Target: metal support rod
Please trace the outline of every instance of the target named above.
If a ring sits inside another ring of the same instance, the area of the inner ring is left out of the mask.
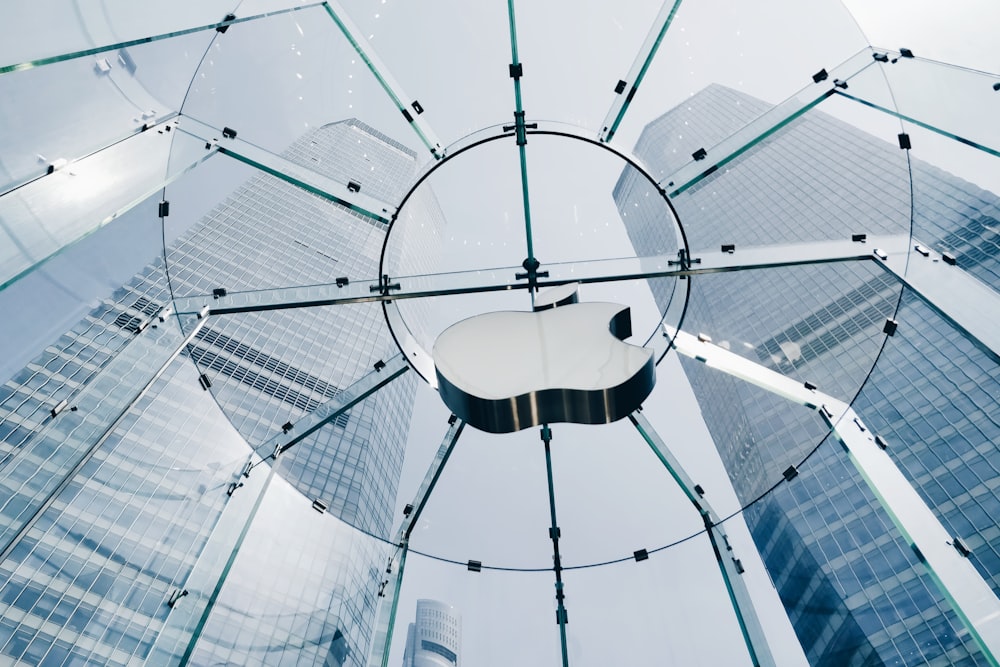
[[[726,555],[720,545],[720,541],[727,546],[725,550],[730,551],[727,539],[702,489],[690,477],[645,416],[637,411],[628,417],[637,430],[701,516],[745,644],[754,667],[776,667],[776,662],[759,619],[753,600],[742,577],[742,564],[735,557]]]
[[[514,128],[519,154],[523,206],[525,226],[527,256],[524,263],[529,283],[529,290],[533,303],[534,294],[537,290],[537,270],[540,264],[534,255],[526,156],[526,134],[525,113],[523,108],[520,81],[522,74],[522,66],[518,56],[514,0],[508,0],[508,13],[512,60],[510,74],[514,81],[515,110],[514,115],[515,123]]]
[[[406,559],[408,552],[408,543],[404,543],[399,547],[395,570],[391,573],[392,585],[388,604],[383,600],[380,612],[379,624],[376,628],[373,646],[377,646],[382,637],[382,649],[380,654],[373,650],[369,657],[368,667],[389,667],[390,647],[394,632]]]
[[[373,370],[344,389],[334,398],[320,405],[302,419],[255,448],[255,452],[264,460],[268,457],[275,458],[300,442],[409,370],[409,366],[400,353],[388,360],[380,370]]]
[[[557,622],[559,626],[562,661],[563,667],[569,667],[566,627],[568,620],[567,612],[564,602],[565,598],[559,545],[560,531],[557,520],[550,447],[551,437],[551,429],[545,424],[541,429],[541,438],[544,444],[546,462],[547,482],[551,522],[550,535],[553,545],[553,570],[555,574],[555,584],[557,607]]]
[[[421,515],[432,492],[438,481],[443,470],[453,451],[455,446],[465,427],[465,422],[453,416],[453,422],[446,433],[435,457],[432,461],[424,478],[414,498],[412,505],[413,509],[400,527],[400,538],[408,540]]]

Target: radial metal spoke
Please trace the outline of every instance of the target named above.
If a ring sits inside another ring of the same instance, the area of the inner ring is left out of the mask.
[[[599,137],[602,142],[611,142],[649,67],[683,0],[666,0],[661,8],[626,77],[618,82],[615,91],[618,95],[612,105],[605,118]]]
[[[296,423],[289,423],[284,430],[254,449],[261,460],[274,459],[323,427],[409,370],[410,368],[401,354],[396,354],[388,360],[377,363],[375,369],[340,391],[336,397],[320,405]]]
[[[556,510],[556,505],[550,443],[552,438],[551,430],[547,424],[541,428],[541,438],[544,444],[547,479],[547,485],[551,524],[549,534],[553,547],[553,570],[555,577],[555,590],[557,623],[559,627],[562,667],[569,667],[567,634],[568,614],[565,603],[564,583],[562,579],[563,570],[559,546],[561,531],[558,525]]]
[[[345,207],[379,223],[388,224],[397,209],[393,205],[361,193],[359,184],[343,183],[295,163],[235,136],[225,128],[219,129],[185,115],[177,126],[180,131],[205,142],[207,146],[214,147],[221,153],[323,198]]]
[[[514,0],[507,1],[512,62],[508,70],[513,83],[515,102],[514,125],[503,127],[504,131],[514,130],[518,148],[521,182],[527,256],[523,263],[532,301],[537,287],[538,269],[539,263],[534,254],[526,151],[528,125],[525,120],[520,81],[523,74],[523,64],[519,61],[514,4]]]
[[[74,59],[144,44],[178,37],[190,34],[212,30],[222,31],[235,24],[254,21],[269,17],[319,6],[323,4],[318,2],[244,17],[227,19],[218,22],[114,43],[42,58],[6,65],[0,67],[0,75],[16,71],[24,70]]]
[[[327,0],[322,5],[360,57],[366,64],[378,82],[430,152],[437,159],[444,157],[444,149],[440,141],[429,125],[421,116],[423,109],[419,102],[406,94],[356,25],[348,18],[348,14],[336,0]]]
[[[946,529],[854,411],[850,405],[750,360],[684,332],[664,326],[664,332],[679,353],[705,363],[709,367],[743,380],[818,412],[843,446],[849,458],[918,558],[978,645],[991,665],[1000,665],[1000,600],[965,555],[954,544],[955,539]]]

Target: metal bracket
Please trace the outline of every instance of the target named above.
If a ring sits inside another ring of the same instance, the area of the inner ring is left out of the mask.
[[[388,274],[383,274],[378,285],[373,285],[369,286],[369,290],[373,293],[377,292],[383,296],[388,295],[391,290],[401,290],[400,283],[391,283]]]
[[[679,266],[681,270],[685,271],[690,270],[692,264],[699,264],[702,262],[701,258],[690,258],[687,253],[686,249],[683,248],[678,251],[678,260],[668,260],[668,266]]]
[[[527,144],[526,133],[526,129],[538,129],[538,123],[525,123],[525,113],[523,110],[514,112],[515,124],[511,125],[503,125],[503,132],[516,131],[517,145],[522,146]]]
[[[527,279],[531,288],[534,289],[537,283],[538,277],[549,277],[549,271],[538,271],[541,262],[534,258],[528,258],[521,264],[527,271],[523,273],[515,273],[515,280],[523,280]]]

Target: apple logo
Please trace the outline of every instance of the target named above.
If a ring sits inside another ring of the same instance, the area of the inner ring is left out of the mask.
[[[459,322],[442,332],[433,348],[439,394],[452,412],[477,429],[493,433],[507,433],[546,423],[602,424],[620,420],[640,407],[655,385],[655,366],[652,350],[622,342],[631,335],[630,308],[621,304],[577,301],[575,284],[560,286],[538,296],[533,312],[505,311],[481,314]]]

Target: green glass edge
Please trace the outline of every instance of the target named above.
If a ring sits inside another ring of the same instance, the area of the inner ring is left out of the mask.
[[[228,27],[228,26],[315,7],[326,3],[311,3],[311,4],[262,13],[257,15],[209,24],[116,43],[23,62],[4,66],[0,66],[0,75],[66,61],[119,49],[163,40],[200,32]]]
[[[138,197],[117,208],[89,231],[73,239],[48,255],[44,257],[0,284],[0,292],[22,278],[36,270],[49,261],[65,252],[69,248],[85,238],[96,232],[115,219],[148,199],[167,186],[173,183],[179,178],[189,172],[215,154],[215,150],[207,153],[163,180]]]
[[[604,141],[610,142],[614,136],[629,106],[657,52],[659,47],[671,24],[683,0],[675,0],[674,4],[652,47],[646,57],[642,66],[630,91],[626,93],[627,97],[608,131]]]

